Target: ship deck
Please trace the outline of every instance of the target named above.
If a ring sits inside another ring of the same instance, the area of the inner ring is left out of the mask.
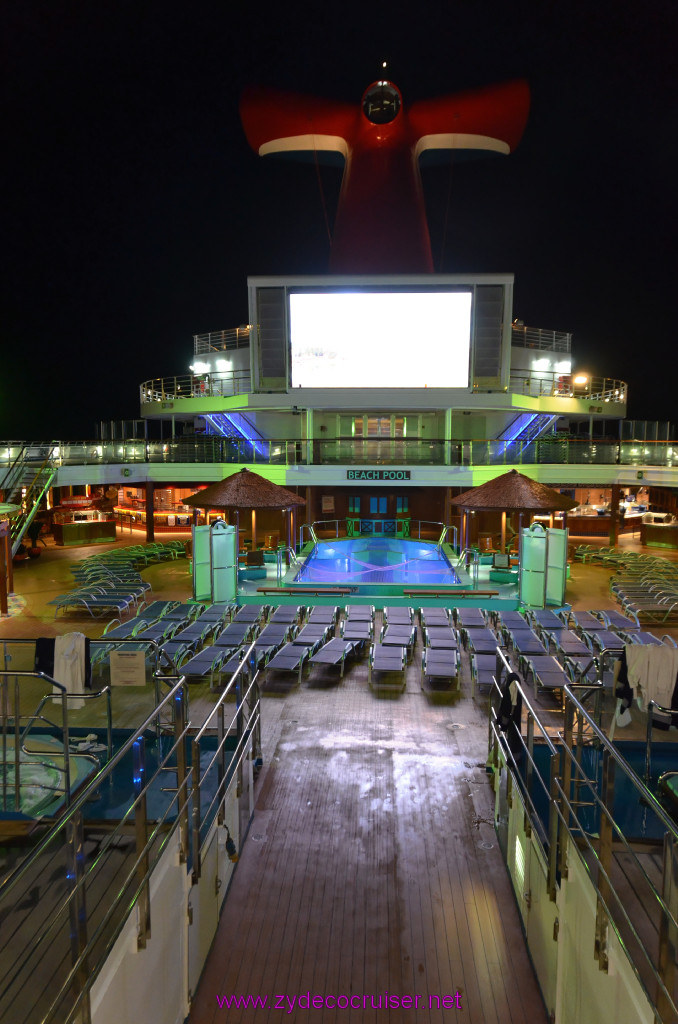
[[[319,1021],[443,1021],[455,1007],[456,1018],[479,1024],[546,1020],[547,1016],[522,937],[519,914],[492,824],[494,796],[485,769],[487,746],[487,698],[472,699],[467,657],[464,653],[461,693],[433,702],[420,687],[421,631],[413,659],[406,671],[404,693],[381,697],[368,688],[366,660],[357,660],[341,681],[332,669],[315,671],[300,687],[273,678],[264,686],[262,720],[264,765],[257,784],[255,813],[189,1019],[194,1024],[223,1020],[265,1022],[302,1017]],[[15,576],[14,614],[0,622],[0,643],[4,638],[47,636],[78,628],[92,638],[100,635],[102,623],[83,618],[55,619],[46,602],[64,586],[70,560],[83,553],[48,548],[39,560],[20,567]],[[575,563],[566,597],[574,608],[611,607],[607,568]],[[186,561],[181,560],[147,568],[156,596],[186,598],[191,590]],[[206,685],[191,687],[191,721],[198,725],[215,699]],[[557,730],[562,720],[557,704],[547,695],[540,698],[545,719]],[[124,693],[122,717],[133,724],[139,710],[136,696]],[[267,1004],[226,1010],[225,997],[264,999]],[[288,1001],[311,993],[326,1005],[291,1010]],[[412,999],[404,1008],[393,1005],[393,997]],[[353,1001],[352,1009],[336,1003],[339,996]],[[621,542],[638,547],[634,537]]]

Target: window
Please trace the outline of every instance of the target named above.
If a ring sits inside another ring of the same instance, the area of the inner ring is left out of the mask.
[[[396,514],[409,513],[409,505],[408,496],[404,495],[400,496],[396,496]]]
[[[387,510],[387,500],[386,496],[381,497],[371,496],[370,499],[370,514],[386,514]]]
[[[360,496],[349,496],[348,501],[348,510],[349,514],[360,514]]]

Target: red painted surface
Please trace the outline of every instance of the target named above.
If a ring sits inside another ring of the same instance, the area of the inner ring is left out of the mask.
[[[419,168],[419,155],[423,149],[486,149],[497,152],[512,152],[523,134],[529,107],[529,91],[526,83],[519,81],[404,106],[399,93],[392,83],[383,84],[400,98],[399,109],[388,123],[374,124],[365,114],[362,106],[261,89],[247,91],[241,101],[241,117],[248,141],[257,153],[338,151],[344,155],[345,165],[329,264],[333,273],[425,273],[434,271]]]

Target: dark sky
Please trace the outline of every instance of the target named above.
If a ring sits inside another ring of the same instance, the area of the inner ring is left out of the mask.
[[[138,416],[138,384],[147,378],[188,371],[194,333],[246,323],[248,274],[325,273],[329,253],[324,208],[332,219],[339,179],[329,168],[322,172],[322,195],[313,165],[259,159],[249,150],[238,119],[238,98],[245,84],[261,84],[358,102],[385,58],[406,102],[524,76],[530,84],[533,105],[523,141],[514,156],[432,169],[424,177],[436,270],[516,273],[514,313],[532,326],[572,331],[578,367],[630,382],[630,417],[676,420],[675,359],[678,126],[678,7],[675,0],[556,2],[422,0],[412,4],[297,3],[79,2],[4,2],[0,27],[5,105],[5,169],[2,294],[3,370],[0,379],[0,438],[77,440],[92,437],[97,420]]]

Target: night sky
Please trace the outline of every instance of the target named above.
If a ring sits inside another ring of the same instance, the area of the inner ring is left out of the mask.
[[[321,170],[321,191],[313,164],[259,159],[248,147],[237,115],[240,92],[252,83],[358,102],[385,58],[406,102],[522,77],[531,85],[532,107],[524,140],[512,157],[439,166],[423,175],[436,271],[515,272],[514,314],[531,326],[573,331],[577,367],[630,382],[629,417],[676,420],[676,229],[678,222],[678,4],[673,0],[568,3],[470,0],[390,4],[120,2],[4,2],[0,27],[5,103],[4,267],[2,275],[3,365],[0,380],[0,438],[73,440],[92,438],[97,421],[138,416],[138,384],[148,378],[188,372],[194,333],[234,327],[248,319],[246,281],[248,274],[326,273],[329,250],[325,216],[333,219],[340,178],[333,168]]]

